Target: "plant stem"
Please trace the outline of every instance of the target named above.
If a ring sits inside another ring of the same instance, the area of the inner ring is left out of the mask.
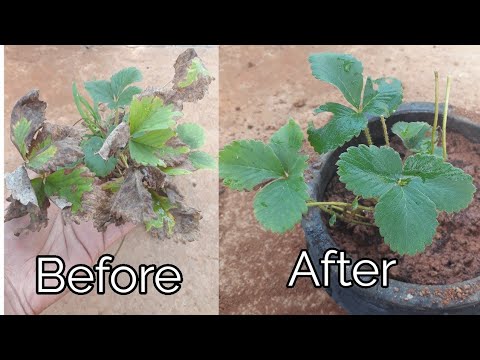
[[[319,205],[319,208],[323,211],[332,215],[335,215],[340,219],[346,222],[348,222],[361,225],[371,226],[375,226],[374,224],[366,222],[354,220],[352,219],[348,219],[344,216],[322,205]]]
[[[381,120],[383,131],[384,133],[385,145],[389,147],[390,145],[388,133],[388,131],[384,116],[381,116],[380,120]]]
[[[438,124],[438,120],[439,100],[439,84],[438,71],[434,71],[435,79],[435,101],[434,120],[432,130],[431,155],[435,154],[434,153],[435,147],[435,135]]]
[[[446,137],[447,131],[446,126],[447,122],[448,108],[449,96],[450,92],[451,80],[450,76],[447,76],[447,85],[445,99],[443,118],[442,133],[443,158],[445,162],[447,159],[447,150]]]
[[[331,205],[336,206],[347,207],[351,207],[352,205],[351,203],[341,202],[307,202],[307,206],[329,206]],[[374,211],[374,207],[368,207],[360,205],[358,205],[357,209],[368,211]]]
[[[127,159],[124,154],[120,153],[119,156],[119,157],[121,160],[123,164],[127,169],[129,168]]]
[[[369,145],[373,145],[373,144],[370,132],[368,126],[367,124],[367,126],[364,130],[365,135],[367,140],[367,144]]]
[[[117,126],[119,121],[119,109],[117,108],[115,112],[115,126]]]
[[[346,209],[341,207],[332,205],[333,206],[329,206],[329,208],[335,210],[346,213],[353,216],[358,218],[369,219],[369,218],[365,216],[358,213],[355,213],[355,211],[346,210]]]

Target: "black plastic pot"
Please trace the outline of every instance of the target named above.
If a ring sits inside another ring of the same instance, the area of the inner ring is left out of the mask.
[[[420,285],[391,280],[388,288],[383,288],[379,285],[368,289],[355,286],[348,288],[341,288],[338,282],[337,267],[333,266],[330,272],[330,287],[326,289],[336,302],[352,314],[480,314],[480,277],[466,281],[448,285]],[[318,261],[327,249],[337,247],[330,235],[318,208],[310,208],[302,223],[306,238],[309,254],[321,279],[323,278],[322,269]],[[310,196],[322,202],[325,190],[337,170],[336,163],[340,154],[350,146],[364,142],[363,134],[341,148],[322,156],[319,163],[312,167],[314,178],[309,184]],[[433,123],[434,103],[407,103],[401,105],[395,113],[387,121],[389,128],[398,121],[423,121]],[[457,115],[453,109],[449,110],[447,128],[459,132],[471,141],[476,143],[480,143],[480,126],[473,123],[464,117]],[[379,118],[371,118],[369,126],[375,144],[383,144],[383,134]],[[468,296],[459,301],[451,298],[459,288],[463,290],[468,289]],[[442,112],[439,117],[441,123]]]

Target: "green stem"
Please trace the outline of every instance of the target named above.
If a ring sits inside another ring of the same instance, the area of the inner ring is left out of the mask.
[[[389,147],[390,145],[388,133],[388,131],[384,116],[381,116],[380,120],[381,120],[383,131],[384,133],[385,145]]]
[[[367,222],[359,221],[351,219],[348,219],[344,216],[324,206],[320,205],[319,208],[323,211],[329,214],[334,215],[338,218],[345,222],[348,222],[361,225],[372,226],[377,226],[375,225]]]
[[[370,145],[374,145],[373,144],[370,132],[368,126],[367,124],[367,126],[364,130],[365,135],[367,140],[367,143],[370,147]]]
[[[442,134],[442,135],[443,158],[445,162],[447,159],[447,150],[446,137],[447,131],[446,127],[447,123],[448,108],[449,96],[450,92],[451,80],[450,76],[447,76],[447,86],[445,100],[443,117]]]
[[[434,71],[435,79],[435,101],[434,120],[432,130],[431,152],[432,156],[434,154],[435,146],[435,138],[436,130],[438,125],[439,99],[439,82],[438,71]]]
[[[121,160],[123,164],[127,169],[129,168],[127,159],[124,154],[120,153],[119,156],[119,157]]]
[[[352,205],[351,203],[341,202],[307,202],[307,206],[311,207],[312,206],[335,206],[348,207],[352,207]],[[370,211],[374,211],[374,207],[368,207],[360,205],[358,205],[357,208],[361,210]]]
[[[336,210],[350,215],[358,218],[369,219],[369,218],[365,216],[358,213],[356,213],[341,207],[332,205],[333,206],[329,206],[330,209]]]

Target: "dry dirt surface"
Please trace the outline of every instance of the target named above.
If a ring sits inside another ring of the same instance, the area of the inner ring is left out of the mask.
[[[118,295],[107,289],[106,295],[97,295],[93,292],[84,296],[68,294],[44,312],[50,314],[218,314],[218,173],[211,171],[199,171],[192,176],[184,177],[179,185],[188,204],[202,210],[199,236],[195,242],[185,244],[154,240],[140,227],[135,228],[126,238],[114,264],[125,263],[137,268],[141,264],[174,264],[182,270],[184,281],[181,289],[175,296],[165,296],[153,290],[146,295],[140,295],[136,292],[125,296]],[[173,64],[179,54],[184,51],[184,47],[132,46],[5,46],[5,172],[13,171],[21,162],[21,157],[9,139],[9,122],[11,110],[17,99],[33,88],[40,88],[40,98],[48,103],[47,120],[55,123],[71,125],[80,119],[73,101],[71,89],[73,80],[79,84],[92,79],[108,79],[112,74],[125,67],[136,66],[142,72],[144,80],[139,86],[162,86],[172,79],[174,74]],[[218,47],[197,47],[196,51],[216,80],[210,86],[208,95],[197,104],[186,103],[183,110],[184,116],[179,122],[195,122],[205,127],[207,140],[204,150],[215,155],[218,149]],[[118,246],[118,242],[106,251],[112,255]]]
[[[313,116],[313,108],[328,101],[342,102],[341,93],[330,85],[318,81],[311,74],[307,58],[310,53],[327,51],[352,54],[362,61],[365,74],[373,77],[392,76],[401,80],[404,87],[404,101],[434,101],[434,70],[439,70],[441,93],[443,98],[447,73],[453,77],[450,104],[465,109],[476,119],[480,118],[480,103],[477,98],[480,88],[480,46],[362,46],[221,46],[220,51],[220,147],[235,139],[250,138],[266,140],[291,117],[298,121],[305,131],[309,120],[313,120],[317,127],[323,125],[328,120],[329,114]],[[309,279],[298,279],[295,289],[287,289],[286,284],[300,249],[306,248],[303,232],[300,226],[285,235],[277,235],[264,231],[256,221],[252,212],[254,193],[233,192],[220,184],[220,314],[344,314],[343,310],[321,289],[315,289]]]

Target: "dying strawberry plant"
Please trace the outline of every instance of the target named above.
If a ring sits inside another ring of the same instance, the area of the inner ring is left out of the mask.
[[[435,119],[432,126],[424,122],[399,122],[394,125],[392,131],[401,138],[409,153],[403,162],[399,153],[390,147],[387,120],[403,101],[403,91],[401,82],[395,78],[364,79],[362,63],[350,55],[328,53],[312,54],[309,59],[313,76],[338,88],[350,106],[330,102],[318,107],[314,113],[330,112],[333,116],[325,126],[317,128],[310,122],[307,133],[310,145],[320,154],[335,150],[363,132],[366,144],[348,147],[341,155],[337,163],[339,179],[357,196],[353,202],[321,202],[309,198],[308,188],[304,178],[308,157],[301,153],[304,138],[301,128],[293,119],[273,134],[268,143],[254,140],[233,141],[219,152],[220,176],[226,186],[239,191],[249,191],[260,188],[254,199],[254,215],[263,227],[274,232],[283,233],[295,226],[310,207],[316,207],[329,215],[331,226],[338,220],[360,225],[377,226],[386,243],[400,254],[414,254],[422,251],[432,242],[438,225],[437,216],[440,211],[457,212],[469,206],[476,189],[471,176],[447,162],[446,129],[450,80],[448,81],[442,129],[438,130],[438,77],[436,73]],[[368,119],[373,116],[379,117],[384,131],[384,143],[378,146],[373,144],[368,125]],[[441,147],[437,146],[439,142],[439,131],[442,136]]]
[[[46,103],[39,99],[39,90],[33,90],[18,100],[11,114],[11,139],[25,162],[13,172],[6,175],[6,186],[11,191],[5,221],[28,215],[31,221],[26,228],[17,229],[16,236],[28,230],[39,231],[48,224],[47,210],[52,202],[61,209],[64,219],[76,222],[92,221],[98,231],[104,231],[109,224],[130,222],[143,224],[152,235],[163,238],[179,232],[181,240],[192,240],[192,232],[197,229],[201,216],[199,211],[186,205],[175,183],[176,176],[187,175],[196,170],[216,168],[216,162],[212,156],[200,150],[205,140],[204,129],[195,123],[176,123],[182,116],[183,103],[200,101],[205,95],[213,79],[193,49],[188,49],[178,57],[174,65],[175,73],[170,88],[148,88],[143,90],[134,84],[142,80],[142,74],[136,67],[130,67],[117,72],[108,80],[97,80],[85,82],[84,87],[91,100],[79,93],[77,85],[73,84],[73,98],[81,118],[78,125],[66,126],[46,122]],[[39,175],[30,180],[27,169]]]

